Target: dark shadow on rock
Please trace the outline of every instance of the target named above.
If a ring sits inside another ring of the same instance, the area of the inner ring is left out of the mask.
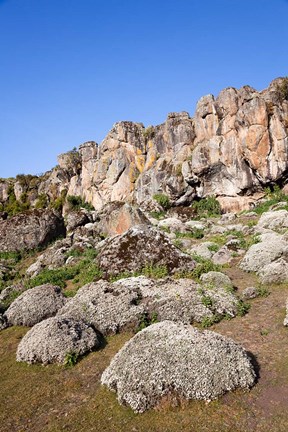
[[[253,366],[256,376],[255,384],[258,383],[259,380],[261,376],[260,372],[261,368],[259,363],[258,362],[257,358],[254,354],[249,351],[246,351],[249,358]]]

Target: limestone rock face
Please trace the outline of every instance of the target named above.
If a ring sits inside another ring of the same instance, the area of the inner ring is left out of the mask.
[[[107,203],[115,201],[123,201],[136,204],[144,208],[153,208],[153,194],[166,194],[174,206],[189,205],[193,199],[216,195],[224,212],[235,212],[252,207],[262,196],[265,186],[277,183],[283,186],[287,181],[288,155],[288,99],[282,96],[279,89],[284,81],[280,78],[273,81],[267,89],[259,92],[247,85],[239,89],[225,88],[216,98],[212,95],[202,96],[197,105],[195,114],[192,119],[187,112],[170,113],[164,123],[157,126],[144,127],[142,123],[124,121],[116,123],[99,146],[93,140],[82,144],[77,151],[71,151],[58,157],[58,166],[46,174],[37,185],[37,193],[46,195],[53,201],[63,193],[80,196],[99,210]],[[0,202],[7,200],[10,184],[8,180],[0,182]],[[20,197],[22,190],[17,181],[14,185],[15,196]]]
[[[243,348],[231,340],[211,331],[201,332],[190,326],[186,326],[168,321],[164,321],[146,328],[136,335],[118,352],[102,375],[101,382],[117,393],[119,402],[124,405],[129,405],[136,412],[142,412],[156,405],[161,399],[173,391],[179,398],[209,400],[217,398],[226,392],[239,388],[249,388],[255,383],[255,374],[251,362]]]
[[[107,203],[97,215],[100,220],[97,225],[98,232],[102,235],[107,236],[113,236],[118,234],[122,234],[130,228],[137,225],[150,225],[149,221],[143,212],[139,208],[131,206],[129,203],[117,202]]]
[[[51,317],[35,325],[23,338],[18,346],[16,358],[18,362],[26,362],[30,364],[37,363],[41,363],[45,365],[49,363],[55,363],[64,364],[68,356],[74,356],[75,360],[80,356],[91,350],[99,345],[99,341],[95,332],[91,327],[83,322],[65,318],[57,317]]]
[[[15,325],[32,326],[41,321],[56,314],[59,309],[64,305],[65,299],[59,287],[48,284],[46,284],[27,290],[14,300],[4,315],[10,325]]]
[[[151,227],[144,225],[139,225],[131,228],[123,234],[107,239],[100,250],[96,260],[100,268],[107,274],[118,274],[124,271],[133,271],[140,270],[147,266],[165,266],[170,273],[176,270],[193,270],[195,263],[193,259],[188,255],[183,253],[171,243],[167,236]]]
[[[43,246],[58,237],[66,233],[63,218],[51,210],[35,210],[25,213],[19,214],[5,220],[0,221],[0,251],[12,251],[31,250],[41,246]]]

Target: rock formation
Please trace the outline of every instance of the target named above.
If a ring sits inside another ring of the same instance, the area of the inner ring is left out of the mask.
[[[202,332],[186,325],[165,321],[151,326],[134,336],[116,355],[109,366],[102,375],[101,382],[117,393],[119,402],[125,405],[130,405],[135,412],[142,412],[156,405],[163,396],[171,395],[187,399],[199,399],[210,400],[236,388],[249,388],[255,383],[255,373],[252,365],[244,349],[231,340],[211,331]]]
[[[280,78],[273,81],[267,89],[259,92],[247,85],[238,90],[232,87],[224,89],[216,98],[212,95],[204,96],[199,100],[194,117],[190,117],[187,112],[170,113],[163,124],[145,128],[143,124],[124,121],[116,123],[100,145],[92,141],[80,145],[79,149],[60,155],[58,159],[59,165],[38,179],[32,176],[28,185],[20,175],[16,181],[0,180],[0,202],[8,201],[12,188],[15,198],[20,199],[25,194],[34,206],[38,196],[52,202],[67,194],[80,196],[99,210],[107,203],[114,201],[125,201],[147,208],[154,208],[153,194],[166,194],[173,205],[189,205],[193,200],[213,195],[218,199],[224,211],[235,211],[248,208],[262,196],[265,186],[276,184],[283,186],[287,182],[288,154],[288,96],[285,92],[286,78]]]

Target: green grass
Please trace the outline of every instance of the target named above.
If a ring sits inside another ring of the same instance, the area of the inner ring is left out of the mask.
[[[170,200],[168,196],[164,194],[155,194],[154,193],[153,198],[164,210],[168,210],[171,206]]]
[[[25,282],[26,287],[30,288],[47,283],[53,284],[65,289],[68,280],[72,280],[73,283],[79,287],[98,279],[102,278],[102,272],[93,260],[94,260],[98,253],[93,249],[87,248],[80,256],[78,251],[73,255],[79,257],[79,261],[75,264],[70,266],[64,266],[57,269],[44,269],[37,276]]]
[[[165,266],[159,266],[151,264],[149,264],[142,268],[142,269],[134,271],[125,271],[112,276],[109,279],[110,282],[114,282],[121,279],[140,276],[142,275],[153,279],[159,279],[167,277],[169,273],[168,268]]]
[[[194,231],[188,232],[183,232],[185,233],[179,232],[175,232],[176,238],[179,239],[185,238],[202,239],[204,236],[204,230],[202,229],[198,229],[196,228],[192,230]]]

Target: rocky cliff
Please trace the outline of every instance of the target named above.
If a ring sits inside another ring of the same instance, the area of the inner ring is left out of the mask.
[[[278,78],[272,82],[266,90],[259,92],[249,86],[245,86],[238,90],[232,87],[222,90],[217,98],[211,95],[202,97],[197,105],[194,117],[190,117],[187,112],[170,113],[163,124],[144,128],[143,124],[124,121],[116,123],[100,145],[91,141],[80,145],[79,149],[58,156],[58,166],[41,177],[31,177],[33,181],[27,185],[23,179],[1,180],[0,185],[0,203],[11,199],[11,192],[16,200],[28,201],[34,207],[40,201],[48,203],[66,195],[75,195],[92,204],[98,210],[106,203],[112,201],[124,201],[134,203],[148,209],[154,207],[153,195],[161,193],[167,195],[174,206],[189,205],[193,200],[213,195],[218,199],[224,211],[235,211],[249,208],[262,196],[265,187],[277,184],[281,187],[285,185],[288,175],[288,78]]]

